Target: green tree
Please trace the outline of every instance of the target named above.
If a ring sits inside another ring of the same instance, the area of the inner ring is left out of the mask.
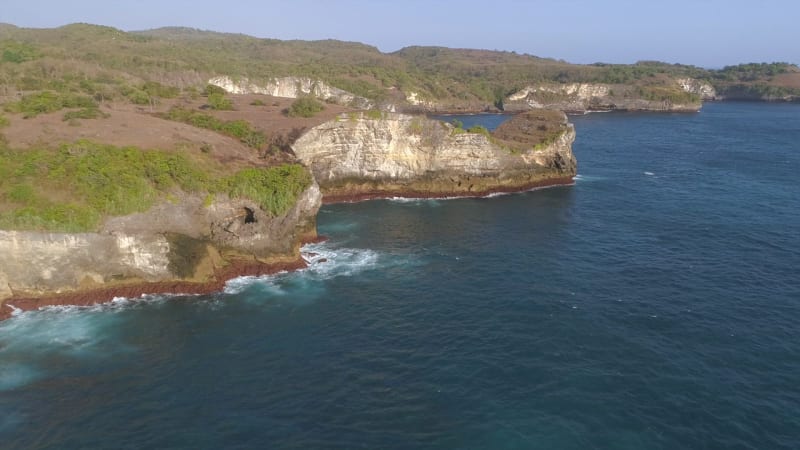
[[[314,98],[310,97],[301,97],[294,101],[287,111],[287,115],[290,117],[298,117],[309,118],[324,110],[324,106]]]
[[[208,104],[211,109],[216,110],[234,110],[233,106],[232,101],[224,96],[224,94],[217,93],[213,93],[208,96]]]

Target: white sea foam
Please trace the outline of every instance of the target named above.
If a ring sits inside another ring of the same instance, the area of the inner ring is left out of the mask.
[[[574,178],[575,182],[578,183],[585,183],[605,180],[607,178],[605,177],[595,176],[578,174]]]
[[[379,258],[379,254],[373,250],[367,249],[341,248],[333,248],[324,243],[322,244],[313,244],[303,247],[303,253],[309,255],[307,259],[309,266],[306,270],[315,277],[325,279],[341,276],[351,276],[357,273],[373,268],[378,264]]]
[[[651,176],[656,175],[652,172],[646,171],[645,170],[644,175]]]
[[[227,294],[236,294],[252,288],[256,284],[258,289],[268,294],[279,296],[287,295],[286,287],[305,283],[310,280],[320,281],[342,276],[350,276],[375,267],[379,264],[381,256],[378,252],[368,249],[346,248],[339,248],[327,243],[308,244],[302,247],[301,254],[309,266],[296,272],[282,272],[275,275],[238,277],[228,281],[223,291]]]
[[[444,197],[429,197],[425,198],[407,197],[394,197],[386,198],[387,201],[398,203],[406,203],[425,204],[433,206],[438,206],[438,202],[441,200],[452,200],[461,198],[465,197],[460,197],[454,196],[448,197],[442,196]]]
[[[67,359],[90,360],[112,358],[122,352],[127,353],[132,351],[132,347],[114,338],[124,316],[113,313],[114,309],[127,308],[129,301],[125,299],[116,299],[106,304],[87,307],[65,306],[52,306],[33,311],[21,312],[12,318],[0,323],[0,391],[17,389],[47,377],[49,371],[43,368],[49,366],[50,361]]]
[[[12,363],[4,362],[0,367],[0,392],[12,390],[25,386],[41,379],[42,375],[39,371],[28,365],[16,363]]]

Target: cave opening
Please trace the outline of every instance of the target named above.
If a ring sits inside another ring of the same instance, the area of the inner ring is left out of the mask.
[[[254,214],[254,210],[250,208],[246,207],[244,207],[244,223],[247,224],[256,223],[257,221]]]

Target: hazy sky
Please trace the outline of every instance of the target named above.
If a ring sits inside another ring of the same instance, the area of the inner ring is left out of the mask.
[[[335,39],[365,42],[386,51],[393,51],[408,45],[437,45],[453,47],[510,50],[579,63],[603,62],[626,63],[647,59],[715,67],[743,62],[784,61],[800,64],[800,0],[674,0],[670,1],[622,0],[462,0],[458,1],[414,0],[244,0],[240,1],[170,0],[0,0],[0,21],[27,27],[53,27],[75,22],[86,22],[113,26],[125,30],[136,30],[175,25],[283,39]]]

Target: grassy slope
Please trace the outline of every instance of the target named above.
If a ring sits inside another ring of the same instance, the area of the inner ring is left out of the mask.
[[[254,200],[266,211],[275,216],[285,213],[295,202],[300,193],[311,184],[311,177],[306,169],[296,164],[286,164],[265,168],[247,168],[231,173],[206,156],[98,144],[87,141],[80,141],[55,148],[9,149],[0,143],[0,229],[41,230],[75,232],[94,230],[104,217],[129,214],[146,210],[159,200],[173,199],[182,192],[206,194],[210,202],[213,194],[225,194],[233,198],[245,197]]]

